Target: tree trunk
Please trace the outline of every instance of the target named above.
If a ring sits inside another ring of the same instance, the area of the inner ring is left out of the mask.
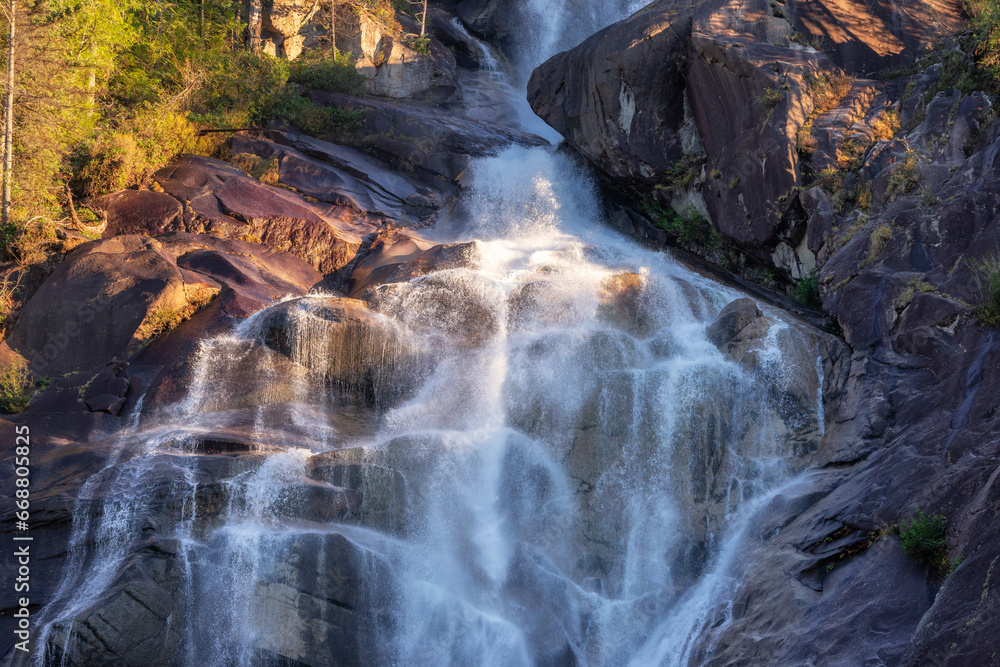
[[[262,29],[262,9],[261,0],[248,0],[248,17],[246,41],[246,48],[253,52],[260,52],[262,45],[262,41],[261,37]]]
[[[199,37],[201,44],[202,51],[204,49],[205,44],[204,29],[204,4],[205,0],[199,0]]]
[[[11,200],[13,149],[12,145],[13,125],[15,71],[14,67],[15,45],[15,0],[9,0],[8,10],[9,14],[8,72],[7,91],[5,106],[4,155],[3,191],[2,212],[2,222],[5,224],[9,223]]]
[[[423,0],[423,10],[421,24],[421,31],[420,36],[422,39],[425,35],[426,22],[428,5],[428,0]]]
[[[96,106],[96,54],[97,48],[95,43],[91,41],[89,49],[90,49],[91,59],[90,68],[88,74],[88,82],[87,103],[88,115],[94,116]]]
[[[336,34],[336,0],[330,0],[330,38],[333,56],[337,57]]]

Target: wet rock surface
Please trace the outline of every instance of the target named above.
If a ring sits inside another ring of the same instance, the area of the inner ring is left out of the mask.
[[[998,428],[1000,335],[976,322],[982,266],[1000,244],[1000,127],[986,95],[946,89],[929,96],[941,69],[914,76],[912,88],[867,75],[910,63],[933,36],[954,28],[954,3],[660,1],[541,66],[529,85],[534,108],[611,178],[676,192],[698,186],[690,201],[739,247],[798,279],[816,270],[824,309],[844,334],[841,339],[782,316],[755,295],[705,308],[706,358],[732,361],[728,376],[687,376],[689,422],[670,436],[691,445],[667,458],[633,444],[659,441],[659,425],[632,417],[656,393],[635,382],[634,370],[670,361],[684,341],[657,336],[648,276],[617,268],[594,285],[597,330],[576,332],[573,362],[545,377],[531,361],[569,342],[539,334],[515,364],[498,467],[523,471],[497,481],[502,525],[537,531],[543,544],[566,526],[541,514],[562,492],[531,442],[549,442],[579,505],[568,552],[552,558],[526,539],[516,541],[501,588],[532,629],[525,640],[541,664],[576,664],[586,653],[571,631],[578,607],[623,579],[636,539],[620,489],[664,479],[685,502],[670,508],[688,547],[657,552],[675,579],[617,612],[628,626],[648,628],[709,568],[716,538],[749,479],[748,496],[775,476],[770,459],[806,473],[776,494],[750,526],[743,574],[724,616],[690,658],[698,664],[994,664],[998,651]],[[189,156],[155,174],[155,190],[124,191],[92,203],[108,217],[104,240],[84,244],[39,280],[5,346],[33,361],[53,381],[22,414],[0,422],[0,435],[11,444],[16,423],[40,435],[33,457],[33,611],[58,597],[75,520],[97,521],[114,509],[123,481],[142,489],[143,502],[109,584],[68,622],[54,624],[45,644],[68,664],[174,665],[186,635],[198,649],[218,649],[191,627],[212,628],[219,610],[210,606],[190,626],[181,587],[220,583],[249,544],[218,528],[233,519],[266,523],[272,560],[253,571],[252,603],[267,608],[271,622],[234,641],[264,664],[379,664],[391,661],[379,648],[401,585],[387,554],[427,526],[416,520],[436,499],[430,473],[467,474],[446,429],[394,437],[378,448],[358,447],[424,378],[411,336],[476,357],[504,331],[516,337],[538,324],[570,326],[577,306],[547,282],[545,272],[506,295],[476,277],[477,243],[437,244],[414,232],[445,208],[471,158],[542,140],[462,116],[455,60],[479,63],[468,38],[432,16],[456,54],[434,42],[426,59],[397,44],[365,36],[377,93],[411,100],[318,94],[315,101],[364,109],[368,130],[379,135],[370,155],[284,130],[234,140],[234,153],[273,163],[279,188],[219,161]],[[834,168],[854,135],[868,142],[849,188],[871,188],[865,212],[806,178],[797,134],[812,119],[812,171]],[[946,564],[919,565],[899,546],[898,526],[922,509],[947,521]],[[517,40],[517,3],[449,2],[468,27],[503,44]],[[265,25],[272,49],[291,57],[315,8],[275,1]],[[160,433],[141,444],[128,438],[142,403],[145,428],[165,414],[217,415],[195,432]],[[251,323],[258,335],[224,341],[218,363],[205,370],[203,344],[290,295]],[[845,72],[855,78],[841,101],[817,115],[814,81]],[[170,536],[180,526],[193,541],[212,535],[216,561],[192,579],[189,546]],[[623,208],[614,224],[662,245],[667,232]],[[234,491],[253,474],[280,485],[280,494],[248,498]],[[897,100],[903,132],[878,141],[873,128]],[[447,513],[472,524],[477,518],[474,499],[454,497]],[[579,415],[545,409],[545,391],[577,400]],[[111,536],[90,535],[80,550],[99,560]],[[1,655],[10,656],[10,609],[3,609]],[[265,463],[273,454],[295,459],[275,476]],[[753,429],[765,429],[779,449],[761,451]],[[13,475],[0,470],[0,495],[13,497]],[[447,662],[439,647],[426,647],[432,662]],[[837,39],[806,47],[802,35]],[[772,344],[790,331],[777,362]],[[488,579],[489,565],[476,564],[475,577]],[[746,430],[729,428],[738,413]]]

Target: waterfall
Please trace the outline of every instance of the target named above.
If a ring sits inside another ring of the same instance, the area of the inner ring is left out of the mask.
[[[743,295],[701,276],[664,254],[641,248],[603,225],[601,202],[589,177],[556,148],[513,149],[474,162],[460,205],[427,236],[438,242],[474,244],[467,262],[375,288],[369,311],[322,294],[275,303],[220,337],[204,341],[193,363],[187,396],[169,410],[151,411],[114,442],[106,466],[86,483],[77,502],[69,558],[62,584],[40,619],[45,628],[34,665],[72,664],[95,630],[89,611],[122,592],[122,573],[140,552],[154,565],[148,575],[171,590],[157,638],[185,665],[695,665],[726,616],[759,512],[802,468],[791,429],[821,427],[822,399],[792,425],[785,397],[796,376],[820,374],[815,350],[806,350],[807,366],[789,368],[792,352],[812,345],[795,324],[767,309],[774,323],[755,348],[755,364],[729,359],[706,338],[706,328],[722,307]],[[569,1],[526,0],[531,11],[548,18],[535,58],[544,56],[635,7],[591,7],[571,21]]]

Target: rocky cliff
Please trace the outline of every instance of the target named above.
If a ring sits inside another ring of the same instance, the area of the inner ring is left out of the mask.
[[[24,361],[45,382],[23,412],[0,419],[6,462],[17,424],[32,429],[32,613],[50,622],[40,640],[51,663],[89,665],[216,664],[384,664],[394,661],[384,637],[406,634],[423,664],[463,664],[466,646],[510,630],[463,599],[445,614],[421,588],[415,630],[395,627],[410,539],[441,525],[458,536],[455,561],[486,551],[464,574],[530,630],[524,645],[497,654],[553,665],[624,663],[713,566],[725,525],[744,501],[787,472],[799,475],[774,495],[749,526],[744,572],[716,623],[684,640],[689,665],[989,665],[1000,655],[996,562],[1000,553],[999,340],[979,309],[1000,244],[1000,125],[987,94],[953,88],[927,47],[963,25],[955,1],[659,0],[540,65],[527,87],[531,106],[604,178],[614,225],[655,245],[683,243],[732,269],[766,265],[784,282],[816,280],[823,313],[804,313],[786,298],[699,263],[700,276],[677,269],[666,287],[615,251],[580,242],[529,248],[500,289],[471,270],[510,260],[510,243],[435,242],[425,228],[474,217],[464,193],[476,159],[547,143],[518,126],[491,53],[470,32],[524,58],[520,14],[537,4],[448,0],[431,9],[432,38],[424,54],[363,13],[339,24],[338,47],[353,52],[369,83],[365,97],[309,90],[313,103],[359,111],[364,141],[351,148],[280,127],[233,136],[226,160],[187,155],[155,172],[144,186],[87,202],[105,221],[99,239],[63,230],[59,252],[37,267],[6,269],[23,280],[20,313],[0,349],[0,363]],[[521,209],[485,185],[476,203],[520,233],[523,217],[592,219],[546,180],[498,169],[484,174],[526,196]],[[325,3],[266,2],[264,35],[274,53],[291,59],[324,45]],[[922,511],[944,521],[947,542],[925,563],[904,552],[899,530]],[[448,439],[481,426],[476,406],[491,397],[502,405],[498,444]],[[268,616],[218,638],[222,603]],[[496,524],[518,536],[510,552],[477,518],[501,506]],[[463,458],[483,446],[497,477],[483,482]],[[603,653],[596,627],[636,640],[618,653]],[[651,452],[668,420],[683,448]],[[712,227],[685,231],[663,222],[670,206],[689,222]],[[5,597],[2,660],[21,665],[12,649]],[[415,409],[393,411],[422,393],[447,397]],[[433,368],[461,366],[469,370],[429,385]],[[0,475],[5,501],[14,497],[14,474],[8,465]],[[367,446],[409,418],[419,428]],[[524,338],[494,360],[500,334]],[[651,544],[652,564],[636,567],[633,554]],[[674,387],[672,359],[692,389]],[[481,388],[502,367],[506,386]],[[501,554],[510,573],[492,586]],[[666,509],[658,501],[675,492],[684,502]],[[666,531],[686,540],[660,548]],[[590,6],[559,5],[567,17]],[[266,529],[247,538],[250,521]]]

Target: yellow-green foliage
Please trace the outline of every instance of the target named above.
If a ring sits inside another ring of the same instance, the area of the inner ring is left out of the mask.
[[[886,246],[892,237],[892,229],[887,225],[881,224],[872,231],[869,240],[869,248],[865,263],[870,263],[879,257]]]
[[[785,94],[783,91],[776,88],[769,88],[762,93],[757,99],[757,102],[770,111],[785,99]]]
[[[969,74],[973,87],[985,89],[995,97],[1000,94],[1000,4],[994,0],[965,0],[966,9],[971,18],[970,25],[972,29],[969,48],[974,59],[974,71]]]
[[[917,293],[936,292],[935,287],[929,283],[919,278],[913,278],[903,289],[897,297],[894,303],[894,307],[897,312],[904,310],[910,304]]]
[[[250,153],[241,153],[232,156],[230,161],[233,165],[241,169],[262,182],[272,185],[278,185],[279,181],[279,162],[277,157],[265,159]]]
[[[866,213],[870,213],[873,200],[872,188],[870,183],[861,183],[859,180],[856,190],[856,199],[858,207],[859,208]]]
[[[808,75],[806,79],[809,86],[814,107],[814,111],[800,128],[797,135],[797,151],[803,155],[808,155],[814,152],[816,148],[816,141],[812,136],[813,124],[817,117],[833,108],[849,93],[854,80],[850,77],[838,74],[830,74],[822,73],[818,75]]]
[[[34,380],[24,361],[13,361],[8,363],[0,364],[0,412],[9,413],[15,413],[23,411],[27,407],[34,392]]]
[[[188,302],[180,308],[158,307],[149,313],[136,332],[134,337],[144,343],[148,342],[159,336],[172,330],[190,318],[209,303],[218,293],[217,289],[204,288],[192,291],[188,296]]]
[[[976,318],[982,326],[1000,328],[1000,255],[995,254],[978,260],[970,260],[969,264],[974,272],[974,278],[981,295],[981,302],[974,312]]]
[[[396,17],[396,8],[391,0],[357,0],[356,6],[365,12],[395,33],[402,33],[401,27]]]
[[[830,193],[837,193],[843,186],[843,175],[838,169],[830,167],[823,170],[817,174],[815,184]]]
[[[901,127],[901,119],[898,111],[891,109],[886,111],[878,117],[872,121],[871,126],[876,140],[891,140]]]
[[[902,161],[897,161],[892,167],[887,187],[887,195],[892,199],[909,192],[917,185],[918,179],[916,172],[917,160],[915,152],[909,149]]]
[[[78,188],[86,196],[96,196],[137,185],[142,182],[150,172],[181,153],[212,153],[215,137],[197,137],[197,127],[180,114],[168,109],[149,106],[140,109],[118,127],[98,134],[92,139],[80,145],[75,157]]]
[[[817,116],[833,108],[849,93],[854,81],[851,77],[840,74],[831,74],[821,73],[807,76],[807,82],[810,86],[811,94],[815,108],[814,115]]]
[[[860,136],[848,136],[838,147],[838,164],[841,168],[851,170],[859,170],[863,164],[863,158],[870,144],[866,139]]]

